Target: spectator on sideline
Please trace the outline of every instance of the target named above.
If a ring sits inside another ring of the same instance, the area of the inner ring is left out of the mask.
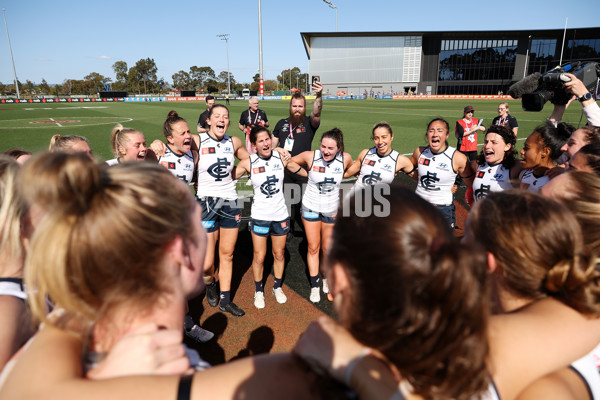
[[[273,131],[273,147],[281,147],[288,151],[292,157],[306,151],[310,151],[315,134],[320,125],[323,104],[322,97],[323,85],[319,80],[312,83],[312,89],[316,94],[316,96],[310,116],[306,118],[306,98],[298,91],[293,94],[290,101],[289,116],[278,121]],[[295,193],[301,194],[302,185],[306,184],[307,178],[292,173],[286,170],[284,181],[285,186],[296,184],[295,188],[299,191]],[[288,235],[288,240],[294,237],[294,224],[300,221],[300,208],[298,204],[291,204],[290,227],[290,231]]]
[[[207,122],[209,118],[209,114],[211,109],[215,103],[215,97],[211,95],[207,95],[205,99],[207,110],[200,114],[197,125],[197,133],[204,133],[209,131],[209,126]]]
[[[257,152],[252,146],[250,139],[250,133],[253,128],[257,126],[265,127],[269,128],[269,122],[266,114],[263,110],[259,109],[259,102],[258,97],[254,96],[249,99],[249,108],[241,113],[240,119],[237,127],[245,134],[245,141],[246,149],[251,155]]]
[[[457,150],[466,155],[473,171],[477,170],[477,152],[478,146],[477,131],[485,131],[485,127],[480,124],[478,119],[473,117],[475,111],[472,106],[466,106],[464,109],[463,118],[455,123],[455,135],[457,139]]]
[[[517,119],[513,116],[509,114],[509,104],[505,102],[498,105],[498,113],[499,115],[494,118],[491,125],[507,126],[511,129],[515,137],[517,136],[518,128],[518,124]]]
[[[80,152],[85,154],[92,160],[94,160],[94,157],[88,141],[85,137],[80,136],[76,135],[53,135],[50,141],[49,150],[51,152],[58,152],[60,151],[70,153],[76,153]]]

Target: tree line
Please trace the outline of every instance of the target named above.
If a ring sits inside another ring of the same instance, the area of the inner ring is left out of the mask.
[[[114,79],[95,72],[88,74],[82,79],[65,79],[62,83],[51,86],[43,79],[38,85],[28,80],[23,83],[18,81],[20,94],[25,96],[46,95],[93,95],[108,89],[115,91],[125,91],[136,94],[164,94],[174,89],[181,90],[193,90],[204,93],[219,93],[227,90],[228,76],[227,71],[222,71],[217,75],[210,66],[191,66],[188,71],[181,70],[171,76],[172,84],[157,76],[158,69],[153,58],[147,58],[138,60],[131,68],[125,61],[117,61],[111,66],[115,74]],[[281,71],[276,80],[264,80],[264,86],[265,92],[272,92],[276,90],[288,90],[292,88],[297,88],[303,90],[307,88],[308,75],[301,72],[300,68],[294,67]],[[251,90],[259,90],[259,74],[255,74],[251,83],[240,83],[236,81],[234,76],[230,72],[230,83],[231,91],[235,92],[247,88]],[[0,83],[0,93],[9,94],[17,93],[13,83]]]

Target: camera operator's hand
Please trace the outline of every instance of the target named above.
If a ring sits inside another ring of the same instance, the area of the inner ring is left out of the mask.
[[[588,93],[588,90],[584,84],[575,75],[568,73],[564,74],[570,78],[571,78],[571,81],[564,84],[564,88],[567,93],[571,93],[578,97],[578,98]]]

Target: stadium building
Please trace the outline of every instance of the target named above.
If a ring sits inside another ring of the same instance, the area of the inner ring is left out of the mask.
[[[510,84],[534,72],[544,72],[560,64],[578,60],[600,61],[600,28],[575,28],[564,30],[422,32],[348,32],[300,33],[309,61],[309,74],[320,76],[326,94],[334,95],[393,94],[414,93],[421,94],[490,94],[507,93]]]

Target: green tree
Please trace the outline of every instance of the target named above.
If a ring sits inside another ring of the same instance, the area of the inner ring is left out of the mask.
[[[209,79],[215,80],[216,76],[214,70],[210,67],[206,66],[202,67],[192,66],[189,73],[191,81],[190,83],[194,89],[204,89]]]
[[[110,78],[107,78],[100,74],[95,72],[92,72],[83,78],[85,89],[84,88],[85,94],[92,95],[104,90],[104,82],[110,82]]]
[[[38,85],[39,91],[43,94],[50,94],[51,91],[49,86],[45,79],[42,79],[42,82]]]
[[[253,78],[253,82],[259,83],[260,81],[260,74],[258,73],[254,75]]]
[[[129,71],[128,75],[128,79],[132,79],[131,83],[137,82],[138,87],[141,87],[143,82],[144,95],[148,93],[148,89],[152,90],[153,88],[157,87],[157,68],[154,60],[150,58],[139,60]]]
[[[173,85],[175,89],[182,90],[190,88],[191,84],[191,79],[190,74],[185,71],[181,70],[180,71],[172,75]]]
[[[226,91],[228,86],[228,72],[226,71],[221,71],[217,77],[217,81],[219,82],[219,90],[222,91]],[[230,72],[229,77],[230,75],[230,85],[232,91],[234,89],[233,88],[236,83],[234,76]]]
[[[214,93],[219,92],[219,82],[218,82],[214,79],[211,78],[207,80],[205,84],[205,88],[207,93]]]
[[[127,80],[127,73],[128,69],[127,67],[127,63],[123,61],[118,61],[113,64],[112,68],[115,73],[116,78],[116,82],[120,82],[125,83]]]

